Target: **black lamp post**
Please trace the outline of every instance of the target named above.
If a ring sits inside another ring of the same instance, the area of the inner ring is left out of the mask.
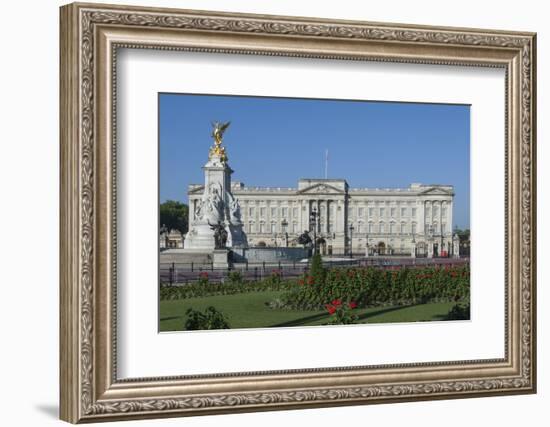
[[[318,214],[316,208],[314,207],[311,212],[310,215],[310,228],[313,228],[313,253],[316,254],[317,250],[317,239],[316,235],[317,225],[317,220]]]
[[[283,228],[283,231],[285,239],[285,247],[288,247],[288,233],[287,229],[288,223],[285,218],[284,218],[281,224]]]
[[[350,235],[350,258],[353,258],[353,235],[354,227],[352,222],[349,227]]]

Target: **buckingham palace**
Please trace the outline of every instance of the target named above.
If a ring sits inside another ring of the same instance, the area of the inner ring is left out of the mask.
[[[295,188],[274,187],[250,187],[241,182],[230,182],[231,191],[240,206],[243,228],[250,246],[286,247],[297,246],[297,236],[307,230],[313,233],[323,254],[347,254],[351,252],[369,255],[385,255],[412,254],[416,256],[447,256],[453,252],[452,222],[454,189],[452,185],[426,184],[414,183],[405,188],[350,188],[345,179],[300,179]],[[192,222],[200,204],[205,188],[203,184],[191,184],[188,189],[190,209],[190,222]]]

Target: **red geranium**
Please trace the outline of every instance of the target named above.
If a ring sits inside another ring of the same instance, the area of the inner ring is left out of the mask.
[[[328,304],[325,306],[329,314],[333,315],[336,311],[336,307],[332,306],[334,305]]]
[[[342,303],[343,302],[339,299],[334,299],[336,300],[333,300],[331,304],[337,307],[341,305]]]
[[[357,308],[357,303],[354,301],[350,301],[348,305],[350,309],[354,309]]]
[[[314,277],[312,276],[308,276],[307,279],[307,283],[310,285],[314,284]]]

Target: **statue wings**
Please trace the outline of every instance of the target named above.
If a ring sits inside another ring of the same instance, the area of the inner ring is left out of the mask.
[[[213,135],[217,135],[220,139],[222,138],[224,133],[229,126],[231,122],[229,120],[228,122],[222,123],[218,122],[214,122],[212,123],[213,131]]]

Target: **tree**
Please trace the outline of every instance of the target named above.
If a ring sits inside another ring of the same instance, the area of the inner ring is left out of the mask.
[[[458,235],[461,242],[462,243],[468,242],[470,239],[470,229],[464,229],[464,230],[456,228],[454,232]]]
[[[325,279],[326,275],[326,271],[323,265],[322,258],[320,254],[317,251],[312,257],[310,269],[309,273],[314,279],[317,284],[324,284]]]
[[[188,215],[189,213],[187,204],[172,200],[168,200],[161,204],[160,205],[160,226],[165,225],[169,231],[173,229],[180,231],[184,235],[188,230]]]

